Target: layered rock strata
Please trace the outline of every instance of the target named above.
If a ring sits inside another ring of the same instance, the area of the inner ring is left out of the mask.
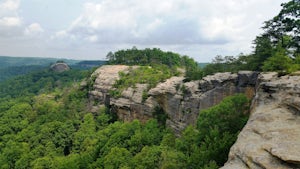
[[[246,125],[240,133],[236,142],[231,148],[228,161],[221,169],[246,169],[250,168],[257,169],[296,169],[300,168],[300,76],[284,76],[278,77],[277,73],[265,73],[259,74],[255,72],[251,72],[243,71],[236,74],[228,73],[218,73],[214,75],[205,77],[201,80],[188,82],[184,82],[184,77],[173,77],[157,85],[156,87],[148,90],[148,84],[139,84],[122,92],[121,97],[117,98],[113,98],[109,96],[109,90],[113,90],[113,85],[119,78],[119,71],[126,72],[133,68],[126,66],[103,66],[96,70],[93,76],[95,77],[94,90],[90,91],[90,98],[94,102],[90,109],[96,113],[100,105],[105,105],[111,109],[117,115],[120,120],[129,121],[136,119],[143,121],[153,118],[153,112],[158,108],[163,111],[168,116],[166,124],[170,127],[178,134],[188,125],[195,124],[200,111],[217,104],[226,97],[238,93],[245,93],[252,101],[252,108],[249,120]],[[145,90],[148,97],[144,98]]]
[[[250,117],[246,125],[240,133],[236,142],[231,148],[228,161],[222,169],[246,169],[250,168],[257,169],[300,169],[300,76],[286,76],[278,77],[276,73],[266,73],[260,75],[255,98],[253,101],[252,110]]]
[[[94,90],[90,92],[91,100],[96,100],[97,104],[93,106],[92,111],[97,111],[100,105],[106,104],[115,113],[116,113],[119,119],[125,121],[131,121],[135,119],[146,121],[151,118],[153,118],[153,114],[157,108],[164,111],[167,116],[167,126],[171,127],[177,134],[187,126],[195,124],[199,113],[203,109],[205,109],[217,104],[222,101],[226,97],[238,93],[244,93],[251,99],[254,95],[256,82],[258,73],[254,72],[243,71],[236,74],[228,73],[218,73],[214,75],[205,77],[201,80],[188,82],[184,82],[184,77],[172,77],[164,82],[158,84],[156,87],[148,90],[148,84],[136,84],[134,88],[131,87],[122,92],[121,97],[117,98],[113,98],[109,96],[109,90],[113,90],[113,85],[119,77],[119,72],[128,72],[131,68],[127,66],[117,65],[113,66],[103,66],[96,70],[93,76],[95,76]],[[148,98],[142,98],[146,91]]]

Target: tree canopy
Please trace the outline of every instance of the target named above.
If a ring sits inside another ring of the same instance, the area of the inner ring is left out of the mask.
[[[268,21],[266,21],[264,27],[263,25],[263,29],[267,32],[264,33],[269,36],[274,44],[276,44],[281,41],[281,45],[282,44],[284,48],[296,50],[294,51],[298,53],[300,52],[300,1],[298,0],[291,0],[291,1],[281,4],[282,8],[278,15],[277,15],[272,19]],[[284,39],[286,35],[290,38],[288,42],[284,42]]]
[[[149,66],[157,67],[157,66],[161,67],[161,65],[165,65],[169,67],[169,69],[175,69],[179,67],[185,68],[186,72],[185,77],[186,75],[187,80],[193,80],[202,78],[203,74],[197,62],[193,59],[187,56],[182,56],[176,53],[170,52],[165,52],[158,48],[152,48],[154,49],[147,48],[142,50],[138,49],[135,47],[131,48],[133,49],[121,50],[120,50],[116,52],[110,52],[107,54],[108,64],[117,64],[134,65]]]
[[[2,90],[0,101],[0,168],[6,169],[37,168],[55,168],[63,169],[72,168],[76,169],[87,168],[175,168],[208,168],[215,169],[222,165],[227,158],[228,151],[245,121],[246,115],[241,114],[248,106],[245,96],[234,96],[212,110],[207,110],[200,113],[198,125],[194,127],[190,126],[183,133],[181,137],[176,138],[173,132],[167,128],[158,114],[154,118],[143,124],[137,120],[130,122],[123,122],[112,120],[112,115],[104,108],[95,113],[90,113],[87,108],[88,102],[87,89],[78,86],[76,81],[90,75],[85,72],[68,72],[64,73],[47,72],[33,73],[25,76],[10,80],[9,83],[0,82],[1,87],[13,84],[13,89],[17,90],[20,94],[13,93],[8,90]],[[237,127],[232,128],[232,123],[228,123],[227,119],[240,122]],[[42,74],[45,74],[47,78],[43,78]],[[221,118],[220,114],[227,114]],[[229,110],[242,110],[232,112]],[[239,101],[237,104],[234,98]],[[221,110],[217,114],[216,110]],[[210,128],[214,130],[205,130]]]

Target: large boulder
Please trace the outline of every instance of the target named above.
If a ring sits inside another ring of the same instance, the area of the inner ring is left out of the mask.
[[[70,70],[70,68],[67,64],[62,62],[57,62],[59,63],[56,63],[52,65],[51,64],[50,70],[54,71],[55,72],[62,72]]]

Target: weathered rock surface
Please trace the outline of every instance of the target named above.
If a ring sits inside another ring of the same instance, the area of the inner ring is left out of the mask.
[[[124,121],[131,121],[135,119],[139,119],[140,121],[144,122],[151,118],[153,112],[156,105],[155,101],[153,99],[149,98],[143,102],[143,92],[147,90],[148,84],[136,84],[134,88],[129,88],[123,91],[120,98],[116,98],[110,97],[109,92],[110,90],[114,90],[113,85],[119,78],[119,72],[128,73],[132,69],[138,68],[135,66],[131,66],[131,67],[123,65],[106,65],[99,68],[93,73],[92,77],[95,77],[95,81],[93,86],[94,90],[90,91],[90,99],[92,102],[96,102],[96,104],[91,105],[91,112],[97,112],[103,103],[108,107],[115,113],[117,114],[118,118]]]
[[[167,124],[178,133],[183,130],[186,126],[191,124],[195,125],[200,110],[206,109],[219,103],[226,97],[238,93],[244,93],[250,98],[254,97],[255,87],[256,81],[258,73],[254,72],[248,72],[244,71],[236,74],[228,73],[218,73],[214,75],[206,77],[199,81],[194,81],[183,83],[184,77],[173,77],[165,82],[158,85],[154,88],[149,91],[149,95],[155,99],[160,106],[165,112],[168,115]]]
[[[138,84],[133,88],[129,88],[121,93],[121,98],[111,98],[109,95],[109,90],[113,90],[113,85],[119,77],[119,71],[128,72],[132,67],[118,65],[120,66],[103,66],[96,70],[93,76],[95,77],[94,90],[89,92],[91,99],[97,102],[91,107],[92,111],[97,111],[100,105],[105,105],[111,108],[111,110],[117,114],[118,118],[124,121],[131,121],[134,119],[145,121],[153,117],[153,113],[157,107],[161,109],[167,114],[168,118],[166,124],[170,127],[178,134],[188,125],[195,124],[200,111],[217,104],[222,101],[225,97],[238,93],[245,93],[249,98],[253,98],[251,114],[248,122],[239,135],[237,141],[231,148],[228,161],[221,169],[246,169],[250,168],[257,169],[300,169],[300,76],[286,76],[278,77],[277,73],[269,73],[259,74],[256,72],[242,71],[236,74],[228,73],[218,73],[214,75],[206,77],[198,81],[184,82],[184,77],[173,77],[157,85],[156,87],[149,90],[147,84]],[[148,97],[144,97],[146,90]]]
[[[70,70],[70,68],[66,63],[62,63],[58,62],[59,63],[56,63],[52,65],[51,65],[50,69],[53,71],[58,72],[62,72]]]
[[[222,169],[246,169],[250,168],[257,169],[296,169],[300,168],[300,88],[300,76],[287,76],[277,77],[277,73],[268,73],[260,75],[255,99],[253,100],[252,111],[248,122],[239,135],[237,141],[231,148],[228,161]]]
[[[254,95],[256,82],[258,73],[254,72],[240,72],[236,74],[228,73],[218,73],[214,75],[206,77],[199,81],[184,82],[184,77],[173,77],[159,84],[154,88],[150,89],[147,93],[148,97],[143,99],[143,95],[149,86],[146,84],[138,84],[133,88],[128,88],[127,90],[123,91],[120,98],[113,98],[109,96],[109,90],[113,90],[113,85],[119,77],[119,71],[125,72],[129,71],[130,67],[121,65],[116,65],[114,66],[103,66],[96,70],[93,76],[96,77],[94,86],[94,90],[90,92],[91,100],[95,100],[99,103],[92,107],[92,111],[96,112],[100,104],[105,104],[111,108],[111,110],[117,114],[118,118],[124,121],[131,121],[135,119],[146,121],[154,116],[153,115],[156,108],[162,109],[167,114],[168,118],[166,123],[170,127],[178,134],[187,126],[191,124],[195,124],[200,110],[210,107],[219,103],[226,97],[238,93],[245,93],[251,99]]]

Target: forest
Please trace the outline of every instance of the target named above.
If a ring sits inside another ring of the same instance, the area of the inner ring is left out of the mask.
[[[96,60],[89,61],[81,60],[59,59],[59,60],[52,58],[48,58],[26,57],[14,57],[0,56],[0,82],[17,76],[23,75],[34,72],[42,71],[48,68],[52,64],[56,62],[62,62],[66,63],[73,69],[77,69],[86,70],[106,64],[106,61]]]
[[[243,126],[247,120],[247,113],[249,106],[249,101],[244,95],[237,95],[225,99],[221,104],[201,112],[196,127],[190,126],[183,132],[181,137],[176,137],[172,131],[162,124],[155,118],[143,124],[136,120],[132,122],[119,122],[109,112],[105,107],[95,114],[87,112],[86,105],[88,101],[87,88],[82,88],[79,84],[81,80],[91,74],[91,72],[81,70],[58,73],[45,70],[44,72],[28,74],[2,83],[0,110],[0,168],[120,168],[216,168],[222,165],[227,159],[227,155],[230,147],[236,139],[238,132]]]
[[[135,120],[131,122],[118,121],[108,108],[103,107],[96,113],[89,112],[86,105],[89,103],[88,92],[93,85],[81,86],[82,80],[92,84],[93,77],[91,77],[93,70],[74,69],[60,73],[44,68],[34,71],[30,71],[18,76],[12,76],[0,82],[0,168],[7,169],[83,169],[87,168],[100,169],[156,168],[169,169],[184,168],[199,169],[216,169],[223,165],[227,160],[229,150],[248,119],[250,102],[245,95],[239,94],[225,98],[220,104],[199,112],[199,116],[196,125],[187,127],[178,138],[157,116],[145,123]],[[108,64],[140,65],[142,66],[129,74],[120,74],[121,78],[114,86],[119,90],[113,91],[116,98],[121,90],[136,83],[147,83],[153,86],[169,77],[179,75],[178,68],[185,68],[186,81],[201,79],[203,76],[219,72],[236,72],[240,70],[267,71],[278,71],[281,75],[300,70],[300,54],[299,33],[300,23],[299,18],[300,0],[292,0],[283,4],[280,13],[263,25],[264,33],[256,37],[254,41],[254,51],[248,55],[242,54],[235,56],[217,56],[212,63],[202,68],[192,58],[171,52],[166,52],[156,48],[139,49],[135,48],[107,53]]]

